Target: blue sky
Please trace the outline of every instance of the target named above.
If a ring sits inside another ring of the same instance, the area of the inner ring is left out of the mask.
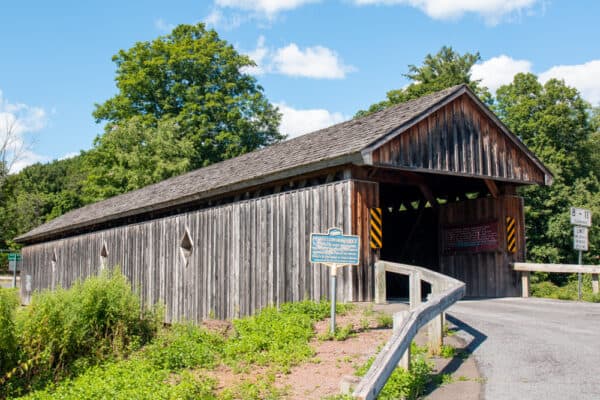
[[[386,91],[404,86],[408,82],[402,76],[409,64],[420,64],[426,54],[437,52],[442,45],[450,45],[460,52],[481,52],[482,62],[471,72],[493,90],[501,84],[509,82],[516,71],[532,71],[543,79],[558,77],[577,87],[591,103],[600,105],[600,23],[600,1],[488,0],[230,0],[113,1],[92,2],[57,0],[53,2],[22,0],[3,4],[0,34],[0,136],[10,123],[16,136],[14,146],[30,143],[29,149],[12,169],[17,170],[30,163],[65,157],[91,147],[95,136],[103,131],[91,116],[95,103],[103,102],[115,93],[113,54],[140,41],[150,40],[166,33],[176,24],[205,22],[240,51],[253,57],[260,66],[252,70],[270,100],[278,105],[283,113],[282,132],[297,135],[350,118],[356,111],[384,98]]]

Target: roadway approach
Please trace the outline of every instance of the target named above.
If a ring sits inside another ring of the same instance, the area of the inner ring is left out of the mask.
[[[459,328],[458,333],[468,344],[468,350],[473,353],[484,380],[483,398],[487,400],[519,399],[550,400],[579,399],[600,399],[600,304],[535,298],[500,298],[494,299],[461,300],[447,311],[447,321]]]

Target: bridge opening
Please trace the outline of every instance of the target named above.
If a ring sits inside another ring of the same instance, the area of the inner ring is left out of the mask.
[[[387,184],[380,184],[380,202],[382,209],[384,232],[381,253],[381,259],[389,261],[421,266],[434,270],[439,267],[438,232],[438,214],[436,208],[424,199],[418,187],[409,185]],[[409,288],[408,277],[392,273],[386,273],[387,298],[391,300],[409,298]],[[423,281],[421,291],[424,297],[431,291],[428,284]]]

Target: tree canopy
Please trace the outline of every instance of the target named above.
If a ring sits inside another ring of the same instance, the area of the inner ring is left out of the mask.
[[[278,132],[280,116],[276,108],[268,102],[255,78],[243,72],[244,67],[253,66],[254,62],[246,56],[239,53],[213,30],[206,30],[202,23],[194,25],[179,25],[169,34],[150,41],[136,43],[131,49],[119,51],[113,58],[117,67],[116,76],[117,94],[101,104],[97,104],[93,115],[98,122],[106,121],[108,131],[134,117],[147,126],[158,127],[161,120],[169,119],[171,126],[177,126],[178,135],[189,140],[193,147],[189,167],[193,169],[242,154],[273,143],[283,138]],[[101,137],[97,144],[102,145]]]
[[[15,244],[9,240],[34,227],[74,208],[150,184],[167,178],[266,146],[284,138],[278,131],[280,113],[267,99],[262,88],[252,76],[244,72],[245,67],[255,65],[251,59],[239,53],[213,30],[207,30],[202,23],[194,25],[179,25],[171,33],[149,41],[137,43],[129,49],[120,51],[112,58],[116,65],[116,95],[95,107],[93,116],[98,123],[104,123],[104,132],[95,139],[92,149],[74,158],[29,166],[19,173],[6,177],[6,185],[0,185],[0,248]],[[4,177],[4,164],[0,158],[0,178]]]
[[[402,75],[412,82],[404,88],[388,91],[385,100],[371,105],[367,110],[359,110],[355,116],[360,117],[386,108],[390,106],[404,102],[460,84],[466,84],[485,101],[490,100],[490,95],[486,88],[482,87],[479,81],[471,79],[471,67],[480,60],[480,52],[460,54],[447,46],[443,46],[435,55],[429,54],[424,58],[422,66],[408,65],[409,72]]]
[[[568,211],[571,206],[591,208],[594,215],[600,215],[600,160],[598,123],[594,118],[590,104],[583,100],[577,90],[566,85],[564,81],[552,79],[542,84],[534,74],[517,74],[511,83],[497,89],[494,109],[505,124],[522,139],[527,146],[549,167],[555,176],[554,185],[547,187],[530,187],[522,189],[521,193],[525,198],[529,259],[538,262],[576,262],[575,253],[572,249],[572,229],[570,225]],[[590,251],[586,253],[587,262],[592,262],[600,249],[600,230],[596,223],[590,234]]]

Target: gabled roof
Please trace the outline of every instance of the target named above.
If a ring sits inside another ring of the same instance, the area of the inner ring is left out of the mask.
[[[160,210],[227,193],[329,167],[353,163],[359,165],[366,163],[363,151],[375,143],[397,134],[405,127],[410,126],[460,95],[467,93],[473,98],[478,99],[466,85],[458,85],[363,117],[351,120],[261,149],[175,177],[71,211],[16,238],[17,242],[26,243],[56,236],[85,227],[152,211]],[[523,144],[502,125],[526,153],[549,175],[547,170]]]

